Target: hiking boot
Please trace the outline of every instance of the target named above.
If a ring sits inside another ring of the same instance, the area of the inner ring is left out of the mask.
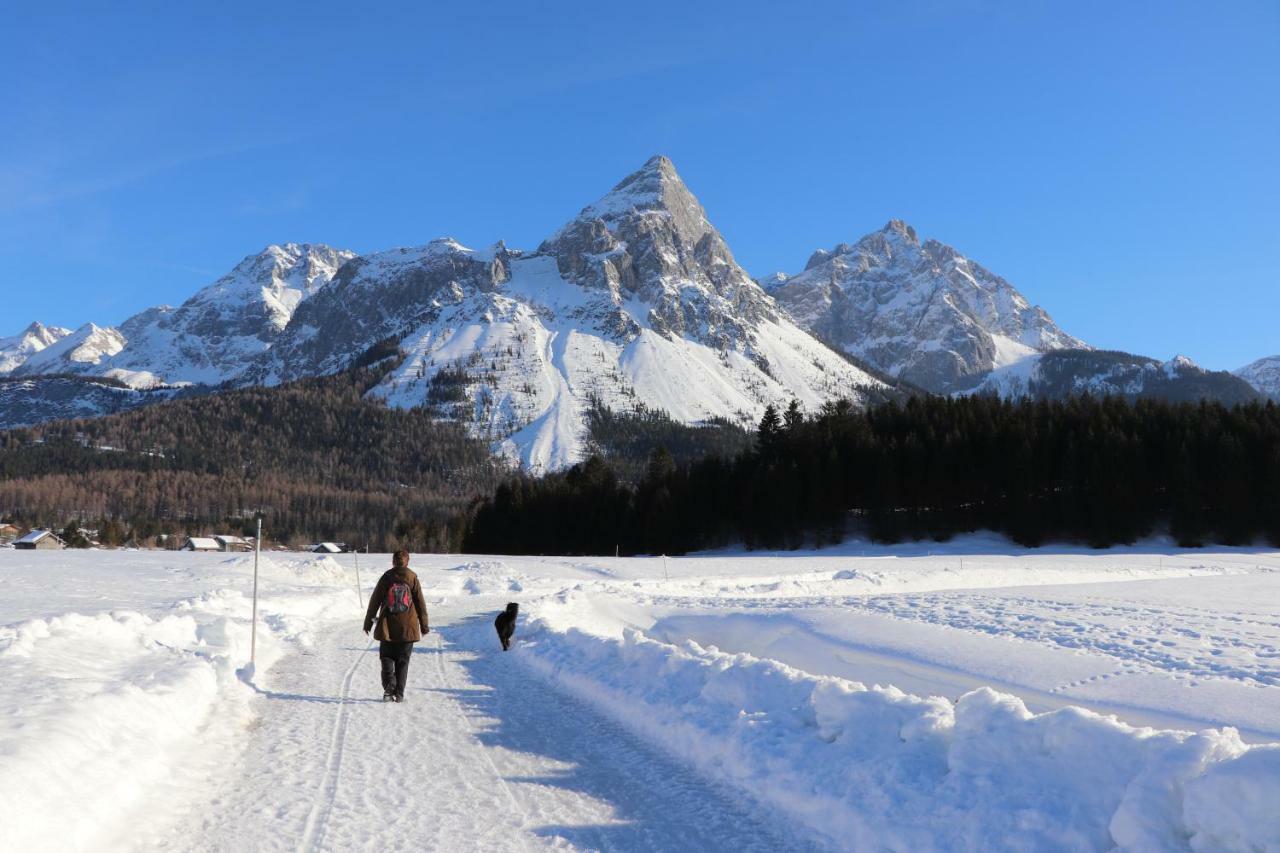
[[[386,702],[394,701],[394,694],[389,691],[385,691],[383,697],[383,701]]]
[[[392,701],[396,703],[402,703],[404,700],[403,696],[398,694],[392,694]]]

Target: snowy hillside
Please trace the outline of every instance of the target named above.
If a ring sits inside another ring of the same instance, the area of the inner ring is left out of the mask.
[[[892,220],[884,228],[854,243],[815,252],[802,272],[793,276],[777,274],[763,284],[808,330],[875,367],[932,392],[943,393],[968,387],[989,371],[1037,352],[1088,346],[1059,328],[1042,308],[1032,305],[1008,282],[935,239],[921,243],[914,228],[899,220]]]
[[[58,327],[47,327],[38,322],[34,322],[18,335],[0,338],[0,375],[11,373],[33,355],[71,334],[70,330]]]
[[[668,159],[656,156],[529,254],[498,246],[476,252],[446,238],[420,248],[371,254],[346,264],[330,286],[302,305],[276,345],[245,375],[248,380],[274,382],[335,370],[382,339],[396,337],[410,357],[375,393],[399,407],[432,403],[532,470],[559,468],[582,458],[584,415],[592,397],[621,409],[640,403],[690,423],[718,416],[744,422],[757,420],[766,405],[796,398],[810,409],[838,396],[862,400],[886,387],[798,328],[739,266]]]
[[[1235,375],[1250,383],[1256,390],[1274,400],[1280,401],[1280,356],[1273,356],[1258,360],[1245,367],[1235,371]]]
[[[1027,850],[1260,851],[1280,845],[1280,688],[1279,553],[1254,549],[1047,549],[1029,554],[987,537],[884,549],[862,543],[784,556],[732,554],[663,559],[414,556],[433,629],[415,649],[403,705],[379,702],[377,646],[359,632],[366,596],[388,557],[356,555],[263,554],[257,667],[247,670],[252,556],[219,554],[0,551],[0,819],[8,846],[25,851],[426,849],[790,851],[827,850]],[[492,616],[512,599],[522,604],[513,650],[500,651]]]
[[[228,274],[198,292],[176,309],[169,306],[152,307],[129,318],[117,329],[88,324],[73,333],[34,324],[22,336],[0,340],[0,370],[22,376],[57,373],[107,377],[143,389],[162,385],[219,384],[241,373],[252,358],[269,348],[302,302],[327,285],[342,264],[355,254],[321,245],[287,243],[269,246],[258,254],[247,257]]]
[[[1261,396],[1247,382],[1229,373],[1205,370],[1184,356],[1178,356],[1166,362],[1120,352],[1067,350],[1029,356],[994,370],[969,393],[992,394],[1012,398],[1027,396],[1044,399],[1062,399],[1073,394],[1111,395],[1131,398],[1145,397],[1180,402],[1194,402],[1205,398],[1229,404],[1249,402]]]
[[[321,245],[289,243],[269,246],[258,254],[247,257],[227,275],[203,289],[176,309],[156,308],[140,313],[121,326],[128,338],[127,346],[108,363],[103,372],[140,387],[158,382],[219,384],[239,374],[253,357],[270,348],[301,303],[324,287],[353,253]]]
[[[88,323],[28,356],[26,360],[12,372],[16,376],[58,373],[93,373],[101,375],[103,365],[124,348],[126,342],[122,333],[117,329],[100,327],[92,323]]]
[[[172,399],[175,389],[138,390],[93,377],[33,376],[21,378],[0,378],[0,429],[8,429],[64,419],[92,418],[124,411]]]

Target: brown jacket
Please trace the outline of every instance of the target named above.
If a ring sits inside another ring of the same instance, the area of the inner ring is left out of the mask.
[[[377,640],[395,642],[415,642],[421,640],[423,635],[429,632],[428,617],[419,580],[414,572],[406,567],[391,569],[384,573],[375,587],[369,603],[364,623],[364,629],[367,633],[377,619],[377,626],[373,636]],[[401,613],[389,613],[388,608],[388,597],[391,586],[400,582],[410,588],[410,601],[408,609]]]

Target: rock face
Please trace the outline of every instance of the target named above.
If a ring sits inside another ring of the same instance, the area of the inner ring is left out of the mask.
[[[1088,349],[1084,342],[1064,332],[1041,307],[1034,306],[1008,282],[935,239],[921,242],[912,226],[897,219],[857,242],[815,252],[802,272],[793,276],[775,275],[762,283],[805,328],[837,347],[898,378],[935,393],[948,393],[973,387],[990,371],[1036,353],[1065,349]]]
[[[9,337],[0,338],[0,375],[9,374],[26,362],[32,355],[45,349],[65,337],[71,334],[70,330],[58,327],[48,327],[38,322],[34,322],[19,334]]]
[[[218,384],[241,374],[248,362],[271,347],[300,305],[324,288],[345,262],[355,257],[354,253],[317,244],[270,245],[259,254],[248,256],[228,274],[194,295],[175,310],[165,306],[149,309],[129,319],[121,327],[128,344],[101,372],[143,387],[161,382]]]
[[[720,349],[749,343],[754,326],[762,321],[777,321],[775,305],[737,264],[729,248],[667,158],[659,156],[649,160],[642,169],[623,180],[605,197],[589,206],[539,247],[538,254],[554,257],[561,277],[582,287],[601,315],[623,310],[625,303],[636,300],[647,306],[646,325],[658,333],[683,337]],[[632,340],[640,332],[637,326],[624,324],[618,330],[618,341]]]
[[[470,425],[473,431],[532,470],[556,469],[582,458],[584,417],[593,398],[623,409],[642,403],[690,423],[721,416],[744,422],[757,420],[765,405],[797,398],[810,409],[839,396],[864,401],[887,387],[797,327],[740,267],[668,159],[656,156],[569,222],[531,254],[498,246],[476,252],[446,238],[421,247],[367,255],[345,265],[330,286],[302,304],[278,342],[251,367],[244,379],[270,383],[338,369],[383,340],[396,339],[409,357],[374,393],[399,406],[429,405]]]
[[[301,304],[269,352],[263,353],[240,378],[244,380],[271,384],[340,370],[371,346],[387,338],[401,337],[414,327],[438,317],[445,306],[455,304],[470,294],[491,292],[506,278],[509,261],[517,255],[498,245],[492,253],[475,253],[450,238],[441,238],[421,247],[373,253],[352,259],[337,272],[329,286]]]
[[[1121,352],[1074,350],[1060,350],[1029,357],[994,371],[975,389],[975,393],[1014,397],[1027,396],[1038,399],[1063,399],[1071,395],[1083,394],[1120,396],[1128,399],[1153,398],[1176,402],[1195,402],[1206,398],[1230,405],[1262,399],[1262,395],[1242,379],[1229,373],[1205,370],[1184,356],[1178,356],[1166,362]]]
[[[1247,382],[1263,395],[1280,403],[1280,356],[1273,356],[1258,360],[1234,372],[1236,376]]]
[[[291,243],[271,246],[246,258],[228,274],[198,292],[176,309],[168,306],[152,307],[126,320],[117,330],[89,324],[73,333],[34,325],[17,338],[0,340],[0,367],[8,353],[12,366],[6,371],[18,376],[64,373],[114,378],[141,389],[164,384],[219,384],[240,375],[252,359],[269,349],[291,319],[298,306],[324,288],[353,253],[321,245]]]

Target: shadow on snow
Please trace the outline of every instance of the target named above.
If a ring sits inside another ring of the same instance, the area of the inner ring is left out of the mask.
[[[547,825],[532,828],[537,834],[589,849],[634,850],[770,851],[820,849],[813,841],[795,836],[784,821],[743,794],[708,781],[650,747],[584,703],[554,689],[519,663],[519,635],[511,653],[502,653],[489,615],[446,626],[442,634],[445,652],[454,653],[474,686],[465,689],[415,688],[446,693],[462,705],[482,745],[549,758],[564,769],[534,777],[506,777],[508,782],[550,786],[571,790],[609,805],[617,823],[583,826]],[[444,653],[439,648],[415,648],[415,658]],[[409,693],[414,693],[414,672],[411,668]]]

